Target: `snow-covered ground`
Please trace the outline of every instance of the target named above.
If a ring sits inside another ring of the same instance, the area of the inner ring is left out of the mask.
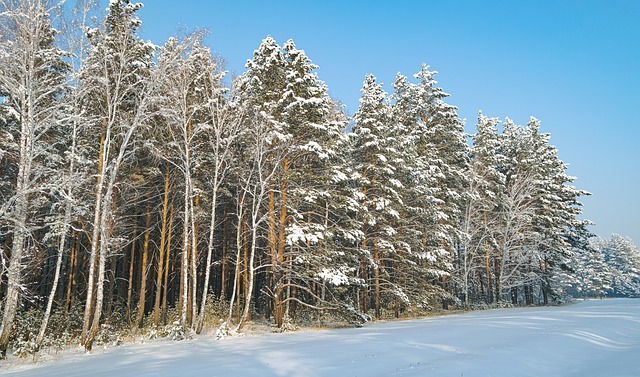
[[[427,319],[370,324],[360,328],[275,334],[229,338],[219,341],[206,337],[181,342],[161,341],[127,345],[92,354],[72,353],[59,360],[38,364],[16,364],[0,366],[0,374],[35,377],[108,376],[124,377],[129,376],[302,376],[447,376],[453,377],[490,376],[629,376],[640,377],[640,299],[586,301],[564,307],[505,309],[475,312]]]

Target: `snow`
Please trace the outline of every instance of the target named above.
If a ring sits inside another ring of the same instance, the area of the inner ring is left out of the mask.
[[[182,376],[460,376],[640,376],[640,300],[617,299],[584,301],[571,306],[559,307],[504,309],[480,311],[441,317],[393,322],[378,322],[359,328],[234,337],[218,341],[206,336],[192,340],[176,342],[166,340],[127,345],[91,354],[74,353],[60,360],[33,365],[14,365],[1,367],[0,374],[11,371],[14,376],[49,377],[94,376]]]

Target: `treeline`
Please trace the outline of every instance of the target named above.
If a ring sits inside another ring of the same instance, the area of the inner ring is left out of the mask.
[[[254,315],[272,320],[278,329],[305,315],[335,315],[352,322],[444,307],[501,304],[544,304],[561,300],[575,275],[572,263],[588,242],[587,222],[578,220],[583,192],[576,189],[536,118],[524,126],[479,115],[471,148],[455,107],[446,103],[447,94],[437,86],[434,72],[424,65],[412,79],[399,74],[389,95],[371,74],[365,78],[359,110],[349,119],[314,72],[317,67],[291,40],[280,46],[270,36],[263,40],[239,78],[227,80],[220,62],[203,42],[203,31],[169,40],[160,48],[137,37],[141,23],[136,13],[142,5],[112,0],[100,25],[89,25],[96,7],[89,0],[77,0],[69,23],[55,17],[69,6],[42,0],[6,0],[1,2],[0,69],[0,242],[2,246],[1,297],[3,301],[0,350],[28,338],[36,350],[53,333],[48,322],[57,313],[82,312],[81,320],[67,332],[90,350],[104,324],[159,328],[169,323],[173,330],[201,332],[211,303],[222,305],[226,328],[240,329]],[[41,314],[28,333],[14,331],[17,317],[30,310]]]
[[[614,234],[607,240],[599,238],[591,238],[588,243],[575,258],[571,259],[571,268],[574,272],[568,292],[574,297],[590,298],[595,297],[640,297],[640,251],[630,238]]]

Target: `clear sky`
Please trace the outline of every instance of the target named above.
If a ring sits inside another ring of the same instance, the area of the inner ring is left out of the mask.
[[[459,115],[466,120],[467,132],[473,132],[478,110],[488,116],[513,119],[517,124],[525,124],[531,115],[540,118],[542,132],[552,133],[551,143],[557,147],[561,159],[570,164],[569,174],[577,176],[576,187],[592,192],[592,196],[584,198],[584,217],[597,223],[591,230],[607,239],[613,232],[630,237],[640,245],[640,149],[638,145],[640,131],[640,0],[479,1],[391,0],[386,1],[334,0],[313,1],[297,0],[181,0],[148,0],[140,13],[143,25],[142,36],[160,45],[171,35],[198,27],[210,29],[211,34],[207,41],[214,51],[224,57],[229,71],[241,74],[246,61],[267,35],[272,35],[280,45],[290,38],[319,66],[318,76],[327,83],[332,96],[345,104],[351,115],[356,111],[365,74],[372,73],[390,90],[397,71],[409,76],[418,71],[423,62],[440,73],[435,77],[450,96],[449,102],[459,107]]]

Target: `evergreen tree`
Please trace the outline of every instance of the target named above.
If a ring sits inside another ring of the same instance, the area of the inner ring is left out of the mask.
[[[435,79],[436,71],[430,71],[428,66],[423,64],[421,70],[413,76],[418,79],[417,90],[417,105],[419,121],[423,130],[423,136],[419,146],[421,155],[426,156],[429,162],[431,171],[436,180],[435,184],[432,188],[434,197],[440,201],[438,210],[434,211],[432,230],[425,244],[432,246],[433,252],[439,261],[437,265],[440,270],[451,270],[454,252],[461,240],[460,227],[468,182],[467,174],[469,167],[469,151],[464,130],[464,124],[457,114],[457,108],[444,102],[449,95],[442,90]],[[441,279],[442,289],[449,289],[446,276],[442,274]],[[448,305],[444,300],[443,305]]]
[[[372,298],[366,288],[362,291],[360,299],[361,308],[364,312],[368,312],[371,297],[376,317],[380,319],[383,293],[394,293],[394,286],[390,279],[387,263],[392,260],[397,252],[397,225],[399,221],[403,204],[401,194],[403,185],[399,178],[399,168],[403,163],[396,146],[391,119],[391,110],[386,100],[386,94],[373,75],[368,75],[364,82],[358,111],[355,115],[353,131],[355,135],[354,168],[361,176],[361,193],[360,198],[361,208],[359,216],[363,226],[363,237],[360,248],[361,262],[360,271],[361,277],[372,290]]]
[[[631,239],[621,236],[617,234],[613,234],[610,240],[607,240],[601,247],[605,260],[611,271],[610,279],[611,283],[609,294],[613,296],[638,297],[640,294],[640,252]]]
[[[319,287],[324,286],[330,271],[347,271],[341,267],[326,269],[327,263],[336,252],[335,244],[332,240],[338,232],[342,232],[335,217],[336,209],[341,206],[336,183],[344,180],[345,175],[338,164],[340,159],[339,149],[347,144],[342,130],[346,127],[346,120],[334,116],[335,105],[328,95],[326,87],[318,78],[314,71],[316,67],[302,50],[297,49],[293,41],[288,41],[281,49],[271,37],[267,37],[255,53],[253,59],[247,64],[248,70],[238,81],[239,94],[245,106],[267,123],[270,130],[271,156],[271,168],[277,173],[271,177],[268,193],[268,250],[272,264],[268,287],[273,299],[273,313],[276,324],[279,328],[293,306],[299,305],[310,308],[321,308],[324,302]],[[327,176],[334,178],[327,181]]]
[[[431,134],[430,125],[422,121],[425,117],[424,109],[419,106],[421,99],[421,84],[409,83],[405,76],[398,74],[394,83],[394,92],[392,96],[392,120],[393,134],[399,155],[398,176],[402,183],[401,195],[403,199],[400,219],[396,238],[399,245],[394,261],[396,292],[395,311],[397,317],[400,303],[404,306],[428,307],[434,303],[435,299],[447,299],[451,296],[440,284],[441,280],[449,276],[451,269],[451,257],[449,251],[442,248],[442,244],[436,241],[438,235],[443,236],[442,220],[447,217],[444,207],[448,204],[435,196],[439,193],[439,183],[444,177],[435,160],[434,151],[430,146]]]

